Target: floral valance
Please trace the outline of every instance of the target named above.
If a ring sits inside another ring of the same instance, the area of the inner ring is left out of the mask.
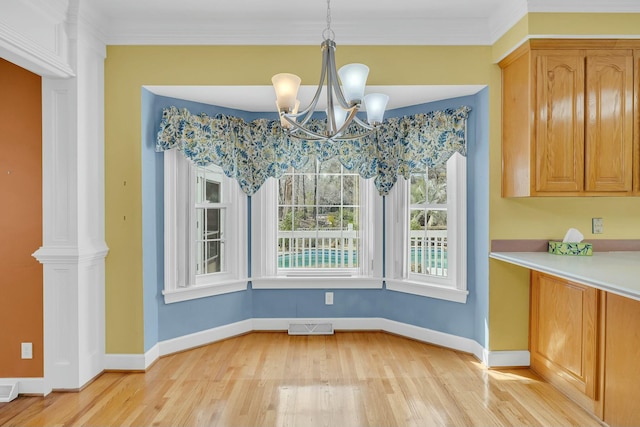
[[[296,168],[303,167],[312,157],[322,161],[335,157],[349,170],[355,170],[364,178],[375,178],[375,184],[381,195],[387,195],[400,175],[408,179],[412,171],[421,166],[433,167],[445,162],[456,152],[466,156],[466,121],[470,108],[465,106],[458,108],[387,119],[376,133],[369,136],[343,141],[320,141],[302,140],[288,137],[277,120],[261,119],[247,122],[240,118],[221,114],[211,117],[204,114],[195,115],[184,109],[179,109],[173,106],[163,110],[163,115],[157,138],[156,151],[163,151],[176,148],[197,165],[215,164],[221,167],[226,175],[237,180],[244,192],[250,195],[256,192],[269,177],[279,178],[291,165]],[[323,127],[323,121],[312,121],[310,126]]]

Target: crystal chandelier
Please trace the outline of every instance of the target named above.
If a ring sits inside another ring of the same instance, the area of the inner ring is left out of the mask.
[[[330,0],[327,0],[327,26],[323,33],[324,40],[321,44],[322,58],[322,66],[319,84],[311,103],[302,111],[298,113],[299,103],[297,95],[301,80],[297,75],[287,73],[275,74],[272,79],[276,95],[276,104],[280,117],[281,124],[289,136],[310,140],[342,140],[358,138],[372,133],[382,122],[384,113],[389,97],[385,94],[375,93],[364,95],[369,68],[363,64],[347,64],[336,71],[335,55],[336,45],[334,41],[335,34],[331,28],[331,17]],[[324,85],[328,104],[326,109],[327,123],[323,133],[306,126],[316,109]],[[363,102],[367,113],[367,123],[361,120],[356,116]],[[344,134],[353,121],[358,125],[357,133]]]

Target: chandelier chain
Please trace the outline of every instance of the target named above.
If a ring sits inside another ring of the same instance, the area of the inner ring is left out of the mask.
[[[330,0],[327,0],[327,12],[326,19],[327,25],[322,35],[325,40],[334,40],[335,34],[334,32],[331,28],[331,13]]]

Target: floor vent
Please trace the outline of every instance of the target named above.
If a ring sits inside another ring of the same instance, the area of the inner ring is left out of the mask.
[[[13,383],[6,383],[0,384],[0,402],[9,402],[16,398],[18,394],[18,386],[17,381]]]
[[[332,335],[334,331],[332,323],[290,323],[288,330],[289,335]]]

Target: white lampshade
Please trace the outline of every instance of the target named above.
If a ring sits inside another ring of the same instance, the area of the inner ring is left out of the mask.
[[[364,92],[369,71],[369,69],[365,64],[352,63],[354,64],[348,64],[342,67],[338,71],[338,73],[342,86],[343,93],[347,102],[350,103],[361,102],[364,96]]]
[[[336,127],[336,130],[340,129],[344,123],[346,119],[347,115],[348,112],[339,106],[335,104],[333,108]],[[328,110],[324,110],[327,114],[328,116]]]
[[[372,125],[382,123],[384,114],[388,100],[389,100],[389,96],[384,94],[378,93],[374,93],[364,96],[364,102],[367,114],[367,119],[368,123]]]
[[[296,103],[298,90],[302,79],[296,75],[288,73],[281,73],[273,76],[272,81],[276,95],[276,104],[279,111],[291,112],[294,110]]]

